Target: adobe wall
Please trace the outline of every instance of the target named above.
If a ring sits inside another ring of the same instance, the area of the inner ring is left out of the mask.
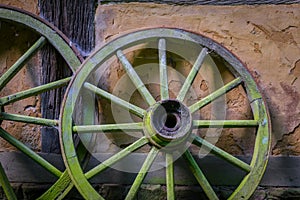
[[[255,6],[181,6],[147,3],[126,3],[128,4],[104,5],[99,6],[95,17],[96,21],[96,36],[97,45],[101,46],[104,41],[110,40],[118,35],[141,29],[153,27],[170,27],[179,28],[202,34],[215,40],[229,49],[243,61],[257,81],[267,102],[270,112],[272,123],[273,140],[272,151],[273,155],[299,155],[300,151],[300,147],[298,142],[300,133],[299,126],[300,120],[299,109],[299,92],[300,82],[299,78],[300,74],[299,49],[298,45],[299,41],[299,5],[283,5],[269,6],[265,5]],[[38,9],[37,0],[27,1],[26,3],[22,1],[6,1],[2,0],[1,3],[19,7],[33,13],[38,14]],[[10,123],[10,126],[14,126],[13,132],[29,132],[18,126],[16,127]],[[23,81],[24,85],[31,84],[32,80],[25,78]],[[28,102],[29,107],[34,108],[37,102]],[[33,143],[39,143],[37,137]],[[32,146],[37,146],[40,144],[32,144]],[[25,111],[28,106],[25,106],[23,110]],[[37,106],[34,110],[40,110]],[[11,52],[18,52],[16,49]],[[10,57],[14,54],[10,52]],[[38,71],[34,69],[34,74]]]
[[[127,3],[125,4],[119,4],[103,5],[98,7],[96,17],[96,40],[100,47],[104,41],[108,41],[117,36],[141,29],[157,27],[170,27],[182,29],[202,34],[213,39],[227,48],[243,61],[257,82],[266,101],[269,109],[272,123],[272,155],[300,155],[300,145],[299,141],[300,137],[300,106],[299,102],[300,96],[299,92],[300,90],[300,29],[300,5],[278,5],[242,6],[181,6],[147,3]],[[238,109],[232,112],[239,113]],[[244,148],[242,144],[240,147]]]
[[[1,0],[0,3],[1,4],[7,5],[19,8],[35,14],[39,14],[38,1],[39,0],[25,0]]]
[[[1,35],[0,58],[0,74],[7,70],[7,68],[14,64],[19,57],[26,52],[31,45],[37,40],[37,36],[35,35],[29,30],[17,24],[2,22],[0,31]],[[0,95],[1,97],[12,94],[19,91],[23,91],[38,85],[40,80],[39,77],[40,71],[38,55],[36,55],[22,69],[7,85],[2,91]],[[40,127],[28,124],[5,121],[1,123],[5,130],[12,134],[19,140],[34,150],[39,151],[41,146],[40,141]],[[5,107],[5,111],[12,113],[33,116],[40,116],[40,96],[33,97],[17,102]],[[25,1],[17,0],[12,1],[6,0],[0,0],[1,4],[7,5],[19,8],[31,13],[38,15],[38,1],[36,0]],[[0,152],[14,150],[15,148],[0,138]]]

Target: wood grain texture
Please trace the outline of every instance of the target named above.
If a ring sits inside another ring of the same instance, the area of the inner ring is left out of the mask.
[[[40,15],[48,21],[53,24],[67,36],[78,49],[83,57],[86,57],[94,47],[94,25],[95,5],[95,1],[91,0],[45,0],[40,0],[39,3],[40,11]],[[41,82],[46,83],[61,79],[71,75],[71,72],[68,68],[59,54],[49,45],[41,50],[42,79]],[[65,91],[65,87],[64,87],[43,94],[41,102],[42,117],[50,119],[58,119],[63,98]],[[44,127],[46,128],[42,128],[42,151],[45,152],[59,153],[60,149],[59,145],[58,132],[56,128]]]

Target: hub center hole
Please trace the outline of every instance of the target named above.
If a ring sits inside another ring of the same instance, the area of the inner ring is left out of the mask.
[[[166,119],[165,124],[164,122],[165,127],[169,128],[167,129],[172,129],[176,127],[177,124],[179,119],[178,120],[178,116],[174,113],[168,113]]]
[[[152,143],[160,143],[159,146],[161,145],[166,146],[171,140],[175,140],[179,142],[180,140],[184,141],[191,132],[192,124],[191,115],[188,108],[180,102],[176,100],[168,99],[170,100],[163,100],[153,105],[149,110],[147,114],[144,119],[146,129],[146,133],[153,139]]]

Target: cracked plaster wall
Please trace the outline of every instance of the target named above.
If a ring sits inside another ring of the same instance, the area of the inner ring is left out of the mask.
[[[181,6],[147,3],[128,3],[126,4],[111,4],[99,6],[96,15],[96,37],[97,45],[101,46],[104,42],[123,34],[142,29],[154,27],[171,27],[183,29],[202,34],[213,39],[227,48],[240,58],[245,64],[257,82],[266,101],[268,106],[272,123],[272,155],[300,155],[300,103],[299,105],[300,96],[300,5],[278,5],[242,6]]]

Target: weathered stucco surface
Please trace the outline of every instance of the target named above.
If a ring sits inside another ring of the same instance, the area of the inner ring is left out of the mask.
[[[2,75],[8,68],[14,64],[17,60],[37,39],[37,35],[33,34],[32,31],[15,23],[7,22],[0,22],[1,23],[0,34],[1,41],[0,52],[0,74]],[[8,95],[31,88],[38,85],[40,80],[40,73],[38,55],[32,58],[23,68],[7,85],[0,93],[0,97]],[[4,121],[1,126],[3,128],[19,140],[34,150],[40,151],[40,126],[14,122]],[[34,96],[11,104],[5,107],[5,111],[10,113],[26,115],[38,117],[40,114],[40,96]],[[3,4],[23,9],[37,15],[38,10],[37,4],[37,0],[23,1],[11,1],[1,0],[0,3]],[[0,151],[6,151],[16,149],[2,139],[0,139]]]
[[[300,36],[299,25],[300,5],[252,6],[179,6],[147,3],[127,3],[129,4],[103,5],[99,6],[96,15],[96,29],[97,45],[100,46],[119,35],[141,29],[153,27],[170,27],[179,28],[202,34],[215,40],[223,45],[234,53],[243,61],[257,81],[266,100],[269,108],[272,125],[273,140],[272,149],[273,154],[300,155],[300,115],[299,96],[300,80],[300,54],[299,44]],[[219,144],[232,149],[229,151],[239,154],[247,152],[247,141],[232,137],[230,132],[226,132],[227,136],[219,139]],[[37,14],[38,10],[37,0],[27,1],[11,1],[1,0],[0,3],[18,7]],[[241,113],[234,104],[238,101],[242,106],[246,96],[239,92],[230,94],[227,101],[233,105],[228,114]],[[6,127],[13,127],[13,132],[30,132],[31,128],[24,130],[24,125],[15,126],[16,123],[6,123]],[[25,108],[33,108],[39,101],[32,99],[28,99],[20,110],[28,112]],[[25,77],[22,81],[24,87],[28,87],[33,81]],[[205,82],[198,80],[201,86],[199,91],[205,93]],[[25,43],[21,44],[25,38],[18,40],[20,44],[13,44],[25,49]],[[9,55],[17,57],[19,50],[13,49]],[[14,82],[11,88],[17,88],[18,83]],[[112,74],[111,79],[118,78],[117,74]],[[33,142],[39,143],[36,137]],[[232,145],[237,142],[242,145]],[[23,36],[16,33],[16,37]],[[18,111],[17,106],[12,106]],[[39,108],[34,108],[36,113]],[[40,144],[34,144],[35,148]]]
[[[0,74],[3,74],[9,67],[13,65],[16,61],[34,42],[38,38],[30,31],[23,27],[2,22],[0,31],[1,35],[0,60]],[[24,67],[7,85],[1,92],[1,97],[13,94],[20,91],[23,91],[39,84],[40,79],[38,78],[40,74],[38,56],[36,56],[29,61]],[[39,127],[35,125],[5,121],[0,125],[7,131],[33,149],[38,150],[40,149],[40,134]],[[33,116],[37,117],[40,116],[40,96],[34,96],[11,104],[5,107],[5,111],[11,113]],[[0,151],[7,148],[11,149],[11,146],[4,141],[0,139]]]
[[[0,4],[8,5],[11,6],[19,8],[25,10],[34,14],[38,14],[39,11],[38,6],[38,0],[0,0]]]
[[[243,61],[254,77],[260,87],[268,106],[272,123],[272,151],[274,155],[284,154],[285,155],[300,155],[300,106],[299,102],[300,96],[300,29],[300,5],[286,5],[238,6],[181,6],[146,3],[128,3],[126,4],[111,4],[99,6],[96,15],[96,40],[98,46],[120,35],[141,29],[156,27],[171,27],[183,29],[201,34],[211,38],[220,43],[230,50]]]

